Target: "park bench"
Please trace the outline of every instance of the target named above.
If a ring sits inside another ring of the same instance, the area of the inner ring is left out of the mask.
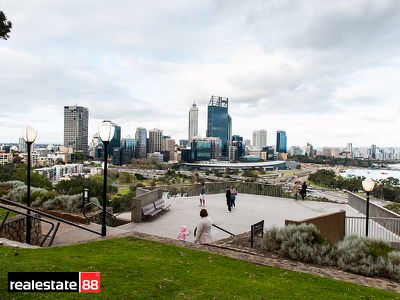
[[[167,205],[164,199],[160,199],[158,200],[153,202],[154,204],[155,209],[167,210],[171,205]]]
[[[161,212],[163,210],[161,209],[157,209],[154,204],[153,202],[150,203],[142,207],[142,211],[144,216],[153,216]]]

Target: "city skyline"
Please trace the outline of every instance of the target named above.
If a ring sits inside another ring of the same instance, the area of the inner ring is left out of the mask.
[[[5,1],[2,8],[13,23],[13,32],[9,40],[0,42],[0,62],[4,71],[0,76],[1,103],[3,108],[0,117],[0,142],[15,142],[20,135],[21,128],[29,124],[39,130],[38,143],[62,143],[63,121],[62,105],[76,105],[90,108],[89,136],[93,135],[102,120],[109,119],[123,127],[123,134],[133,134],[137,127],[160,128],[177,140],[187,137],[187,109],[194,100],[199,108],[199,132],[204,133],[206,128],[206,107],[210,95],[222,95],[230,99],[230,113],[234,121],[232,133],[251,138],[253,129],[265,128],[272,134],[283,127],[290,137],[289,145],[304,145],[308,142],[318,146],[342,146],[349,142],[366,147],[374,143],[383,147],[400,146],[400,137],[393,132],[400,126],[398,97],[400,30],[395,26],[400,16],[400,3],[396,1],[361,1],[332,3],[287,1],[278,2],[258,1],[241,2],[207,1],[195,4],[181,1],[137,3],[122,1],[117,5],[105,1],[95,6],[86,3],[60,0],[56,3],[43,2],[34,4],[27,1]],[[40,30],[36,30],[38,13],[42,16]],[[79,7],[79,13],[71,14],[69,10]]]

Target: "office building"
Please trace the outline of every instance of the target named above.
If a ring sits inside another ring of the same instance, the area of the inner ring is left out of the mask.
[[[280,131],[277,131],[277,137],[276,148],[276,152],[282,153],[286,153],[287,151],[287,139],[286,132],[282,130],[278,130]]]
[[[253,147],[259,148],[263,148],[267,146],[267,131],[264,129],[260,129],[262,130],[254,130],[253,133]]]
[[[114,149],[120,148],[121,146],[121,126],[117,125],[118,124],[113,123],[113,125],[115,129],[113,138],[110,140],[108,148],[108,154],[110,158],[113,155]]]
[[[246,155],[245,150],[245,145],[243,141],[243,137],[242,137],[238,135],[233,135],[231,141],[232,139],[231,145],[236,146],[237,150],[237,159],[241,159],[242,158]]]
[[[162,150],[163,132],[162,130],[158,129],[151,129],[153,130],[149,130],[149,153],[161,152]]]
[[[136,157],[140,159],[148,157],[147,156],[147,131],[145,128],[139,127],[138,127],[136,131],[135,137],[137,145],[136,153]]]
[[[236,145],[230,145],[228,149],[228,157],[230,161],[234,161],[238,159],[238,149]]]
[[[64,106],[64,146],[73,148],[74,152],[79,152],[88,155],[88,128],[89,112],[88,108],[79,106]]]
[[[292,156],[296,156],[303,155],[303,150],[298,146],[292,146],[290,149],[290,155]]]
[[[180,140],[179,141],[179,147],[181,148],[185,148],[189,145],[189,141],[184,139]]]
[[[307,145],[304,150],[305,155],[310,157],[314,157],[314,149],[311,143],[307,143]]]
[[[189,116],[189,128],[188,139],[190,142],[193,138],[194,137],[198,136],[198,109],[195,103],[194,102],[191,108],[190,107]]]
[[[136,148],[136,140],[132,137],[129,135],[127,136],[121,140],[121,147],[125,149],[134,150],[135,152]]]
[[[169,154],[169,160],[175,160],[175,140],[171,138],[167,138],[163,140],[164,147],[164,152],[168,152]],[[164,160],[166,159],[167,155],[164,153],[163,152],[164,156]]]
[[[228,104],[228,98],[220,97],[216,96],[212,96],[209,102],[208,108],[207,125],[207,137],[216,137],[220,138],[222,145],[222,157],[226,158],[228,149],[227,150],[230,131],[231,125],[229,125]]]
[[[370,154],[371,159],[376,159],[377,155],[377,146],[375,145],[371,145]]]

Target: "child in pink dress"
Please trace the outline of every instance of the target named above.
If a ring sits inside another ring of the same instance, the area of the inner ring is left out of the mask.
[[[180,229],[179,227],[180,232],[178,236],[178,240],[185,241],[186,241],[186,238],[190,235],[191,231],[189,229],[189,232],[187,226],[183,225],[181,227],[180,225]]]

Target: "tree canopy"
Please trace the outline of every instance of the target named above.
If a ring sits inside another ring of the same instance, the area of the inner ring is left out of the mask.
[[[11,21],[8,21],[3,11],[0,11],[0,39],[2,39],[6,40],[9,38],[9,34],[11,30],[12,26],[12,25]]]

